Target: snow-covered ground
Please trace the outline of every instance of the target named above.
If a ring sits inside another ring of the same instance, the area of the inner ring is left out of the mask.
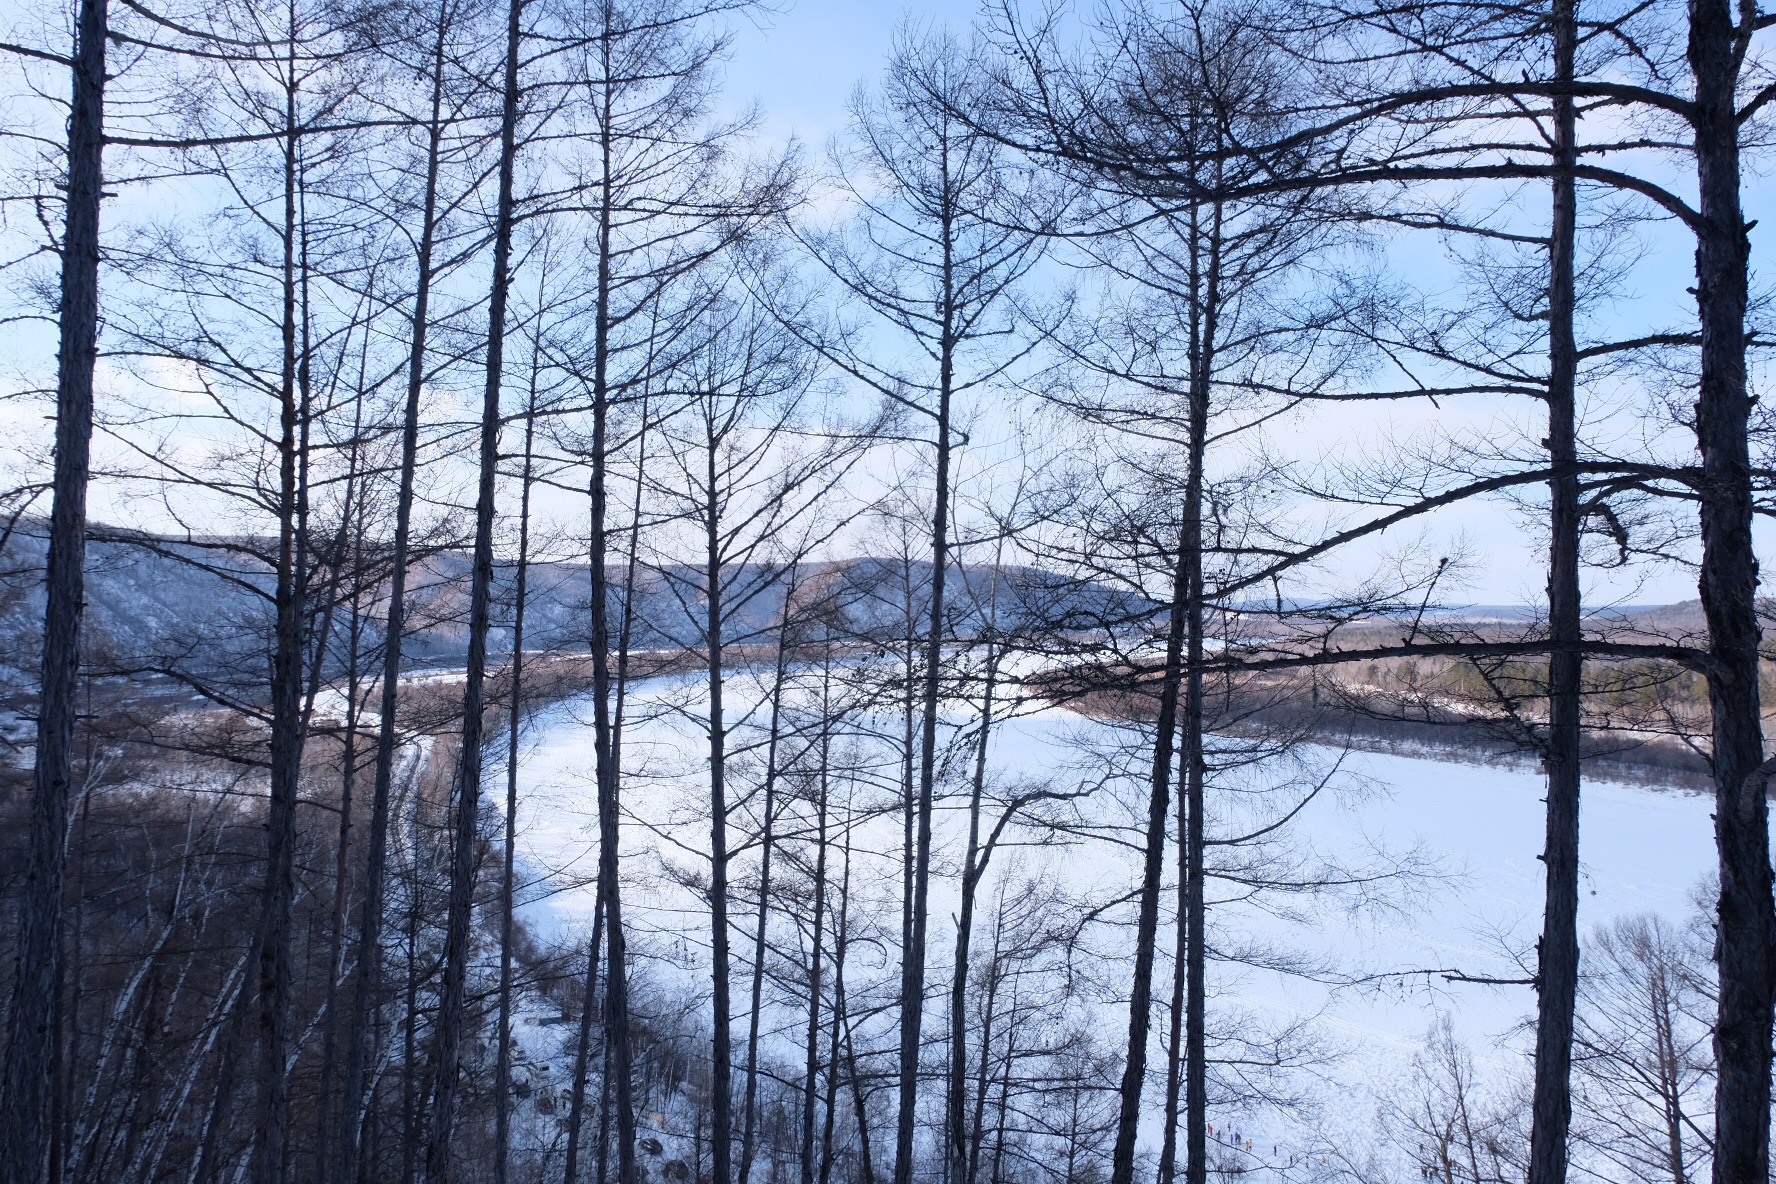
[[[1291,786],[1323,778],[1327,785],[1261,857],[1291,861],[1281,870],[1413,868],[1410,877],[1383,876],[1372,891],[1233,901],[1213,885],[1212,945],[1262,967],[1222,961],[1212,970],[1213,1008],[1271,1029],[1304,1019],[1330,1057],[1312,1071],[1325,1096],[1352,1099],[1404,1066],[1439,1014],[1447,1014],[1484,1066],[1519,1058],[1534,998],[1527,987],[1450,983],[1443,972],[1507,979],[1522,977],[1540,922],[1543,779],[1528,771],[1411,757],[1339,752],[1321,747],[1294,758]],[[693,882],[707,866],[707,749],[694,682],[663,680],[641,689],[625,737],[625,913],[650,972],[706,983],[707,914]],[[1063,791],[1101,783],[1095,794],[1063,805],[1066,835],[1014,826],[996,865],[1019,885],[1043,885],[1080,907],[1116,900],[1138,881],[1137,839],[1146,801],[1138,777],[1104,783],[1106,753],[1133,752],[1127,732],[1062,710],[1045,708],[999,724],[990,750],[993,781],[1005,792],[1041,781]],[[1582,817],[1582,927],[1648,911],[1682,924],[1713,864],[1710,801],[1694,793],[1588,781]],[[525,915],[537,929],[565,936],[585,932],[592,917],[596,819],[589,703],[575,699],[552,706],[532,721],[520,754],[519,852],[535,877]],[[897,916],[899,817],[867,810],[889,800],[898,770],[855,742],[848,751],[865,769],[832,791],[835,844],[847,801],[854,807],[852,899],[856,912]],[[963,761],[938,821],[929,954],[933,987],[947,983],[965,819],[957,794],[966,789]],[[1105,1042],[1113,1046],[1124,1022],[1113,990],[1129,973],[1115,946],[1127,927],[1103,925],[1081,947],[1096,955]],[[734,844],[745,840],[757,815],[755,726],[736,729]],[[1298,791],[1274,789],[1218,818],[1211,792],[1211,832],[1236,833]],[[858,992],[890,981],[894,967],[865,953],[855,970]],[[752,913],[735,916],[735,978],[741,981],[751,949]],[[1266,1140],[1291,1137],[1275,1116],[1226,1114]],[[813,817],[802,803],[780,825],[788,848],[804,840]],[[1355,1101],[1332,1125],[1371,1122],[1374,1104]],[[1154,996],[1161,1010],[1169,991],[1169,960],[1162,957]],[[736,878],[753,874],[755,846],[737,856]],[[1278,955],[1304,959],[1305,975],[1275,968]],[[1170,933],[1170,885],[1161,930]],[[892,734],[898,719],[873,722]]]

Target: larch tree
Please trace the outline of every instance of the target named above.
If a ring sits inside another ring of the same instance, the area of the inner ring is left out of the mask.
[[[909,814],[914,829],[907,879],[907,927],[902,951],[895,1184],[909,1184],[913,1177],[924,1013],[932,828],[938,773],[941,686],[947,630],[945,583],[951,556],[952,469],[958,400],[984,393],[1021,358],[1010,294],[1040,257],[1041,235],[994,217],[1017,187],[1007,154],[951,114],[975,83],[961,45],[946,33],[920,38],[908,33],[895,51],[879,96],[861,95],[853,108],[855,150],[834,159],[837,183],[856,207],[856,222],[839,230],[803,234],[809,251],[864,318],[844,318],[819,336],[820,348],[839,370],[903,408],[930,450],[920,461],[930,466],[929,582],[925,592],[916,787],[909,787]],[[884,331],[910,345],[909,363],[875,352]]]

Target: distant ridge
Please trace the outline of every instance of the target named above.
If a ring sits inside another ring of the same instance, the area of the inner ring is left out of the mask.
[[[100,671],[236,670],[243,686],[262,676],[273,620],[271,567],[256,556],[254,540],[182,539],[99,529],[89,544],[84,647],[89,665]],[[949,576],[951,629],[962,635],[980,629],[990,617],[1007,633],[1049,621],[1081,626],[1139,619],[1144,605],[1136,598],[1031,567],[1002,568],[996,581],[987,569],[956,566]],[[923,632],[931,564],[865,556],[805,563],[798,568],[796,597],[838,635],[867,640],[905,636],[906,609]],[[40,531],[23,522],[0,553],[0,686],[34,683],[43,608],[41,582],[46,543]],[[421,559],[410,578],[409,636],[402,649],[413,666],[449,662],[465,653],[469,554],[444,550]],[[588,563],[532,562],[526,608],[527,648],[584,650],[590,580]],[[640,569],[635,588],[637,647],[696,646],[702,626],[695,568],[670,565]],[[767,635],[781,615],[789,576],[782,570],[754,565],[734,569],[736,609],[726,628],[729,641],[740,646]],[[496,570],[493,650],[509,645],[515,567],[507,562]],[[348,607],[335,605],[329,653],[340,662]],[[380,603],[369,605],[365,645],[380,645]],[[612,587],[613,608],[621,607],[621,584]]]
[[[98,528],[89,546],[85,649],[93,668],[112,671],[235,668],[246,683],[261,677],[272,621],[270,568],[254,554],[259,545],[252,539],[179,539]],[[1047,623],[1084,630],[1132,624],[1161,608],[1128,593],[1019,565],[1002,569],[996,584],[987,568],[953,567],[950,578],[951,628],[963,636],[984,627],[995,599],[998,628],[1009,633]],[[799,601],[825,601],[825,627],[862,640],[904,637],[906,608],[923,621],[930,563],[862,556],[806,563],[797,572]],[[40,523],[23,519],[6,540],[0,569],[0,686],[25,687],[35,682],[42,611],[41,575],[46,545]],[[415,666],[450,662],[466,652],[468,554],[443,550],[416,564],[405,654]],[[530,566],[526,648],[584,650],[590,579],[585,562],[536,562]],[[694,569],[683,565],[643,569],[636,588],[638,647],[695,646],[701,627]],[[727,632],[734,645],[765,636],[783,612],[784,572],[753,565],[735,574],[746,595]],[[1706,634],[1699,600],[1666,605],[1609,606],[1591,611],[1592,621],[1693,642]],[[1531,624],[1544,614],[1538,605],[1478,604],[1429,608],[1425,618],[1444,624]],[[496,573],[494,651],[509,644],[513,568],[508,562]],[[364,642],[379,646],[379,604],[371,606]],[[344,638],[343,606],[334,613],[334,638]],[[1272,612],[1271,602],[1240,605],[1255,615]],[[1311,609],[1313,604],[1284,601],[1289,610]],[[620,584],[612,590],[614,609],[622,596]],[[328,648],[341,661],[344,642]]]

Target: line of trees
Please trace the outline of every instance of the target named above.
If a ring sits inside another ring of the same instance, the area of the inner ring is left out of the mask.
[[[1762,41],[1776,17],[1726,0],[1118,5],[1076,12],[995,0],[964,33],[906,27],[823,161],[765,139],[719,85],[744,0],[396,0],[392,3],[88,1],[25,13],[0,43],[13,104],[4,234],[21,409],[53,404],[53,436],[22,432],[0,500],[0,619],[8,626],[4,971],[0,1180],[605,1180],[1010,1181],[1386,1174],[1379,1160],[1212,1136],[1227,1109],[1303,1118],[1302,1084],[1329,1056],[1311,1026],[1240,1013],[1216,985],[1255,972],[1318,988],[1350,971],[1249,936],[1249,920],[1404,899],[1432,869],[1413,851],[1331,860],[1310,843],[1313,820],[1340,791],[1352,723],[1450,727],[1535,755],[1547,778],[1542,932],[1519,982],[1536,1000],[1527,1097],[1489,1098],[1446,1028],[1385,1103],[1425,1179],[1769,1179],[1775,949],[1755,517],[1771,507],[1747,193],[1775,92]],[[1718,865],[1708,943],[1641,919],[1580,942],[1580,814],[1587,758],[1673,743],[1712,780]],[[1446,612],[1467,558],[1431,533],[1447,513],[1507,504],[1546,556],[1546,598],[1532,619],[1483,624]],[[1699,580],[1701,630],[1603,610],[1606,592],[1676,565]],[[583,734],[578,831],[550,814],[530,737]],[[1071,760],[1028,769],[1020,758],[1059,707],[1093,728]],[[1675,242],[1694,252],[1693,305],[1649,284],[1682,287],[1656,259]],[[588,916],[542,926],[552,892],[589,899]],[[1425,426],[1401,440],[1362,427],[1396,413]]]

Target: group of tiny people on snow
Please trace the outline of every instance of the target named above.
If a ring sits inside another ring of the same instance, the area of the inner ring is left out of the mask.
[[[1237,1150],[1242,1149],[1249,1152],[1253,1147],[1252,1140],[1247,1139],[1242,1140],[1241,1135],[1236,1131],[1232,1131],[1224,1124],[1218,1137],[1214,1124],[1207,1122],[1206,1127],[1207,1133],[1210,1138],[1231,1146]]]

